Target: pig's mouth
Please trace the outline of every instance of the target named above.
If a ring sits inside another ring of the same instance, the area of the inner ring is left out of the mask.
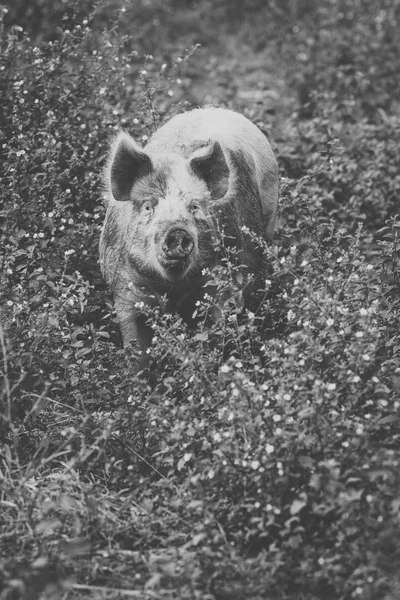
[[[168,258],[163,257],[161,264],[166,273],[168,279],[176,280],[182,278],[186,273],[188,269],[190,261],[189,257],[172,258]]]

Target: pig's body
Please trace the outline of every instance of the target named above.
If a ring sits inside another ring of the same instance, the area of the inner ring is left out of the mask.
[[[140,304],[156,305],[165,294],[172,308],[181,314],[193,310],[195,301],[199,299],[204,281],[202,269],[213,266],[218,259],[214,245],[220,232],[241,250],[241,261],[254,271],[259,267],[259,254],[241,229],[244,225],[257,235],[271,239],[275,223],[278,195],[278,179],[276,161],[268,140],[255,125],[238,113],[216,107],[195,110],[175,116],[151,137],[145,149],[141,149],[127,133],[120,133],[113,144],[106,173],[108,204],[106,217],[100,241],[100,258],[102,273],[112,291],[125,345],[136,340],[144,351],[151,342],[151,332],[142,320]]]

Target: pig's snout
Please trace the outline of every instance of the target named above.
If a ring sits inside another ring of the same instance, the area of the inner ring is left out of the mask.
[[[169,231],[165,237],[162,245],[162,249],[166,257],[171,260],[180,260],[185,259],[190,255],[194,248],[194,241],[188,232],[183,229],[176,228]]]

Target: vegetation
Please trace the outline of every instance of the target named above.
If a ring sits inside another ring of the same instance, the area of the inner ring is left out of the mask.
[[[400,0],[271,0],[147,0],[135,1],[14,0],[1,9],[0,66],[1,287],[2,408],[0,462],[0,600],[140,598],[222,600],[397,600],[400,596],[400,376],[399,173],[400,117],[398,66],[400,58]],[[273,244],[264,248],[268,271],[250,308],[243,309],[238,269],[224,263],[213,275],[227,306],[223,321],[207,329],[202,318],[214,301],[207,296],[199,308],[199,325],[192,331],[175,316],[149,313],[155,332],[151,380],[132,374],[131,356],[121,348],[115,317],[99,273],[97,244],[103,215],[101,176],[109,137],[121,125],[143,142],[162,120],[190,106],[211,102],[241,110],[269,134],[281,168],[281,221]]]

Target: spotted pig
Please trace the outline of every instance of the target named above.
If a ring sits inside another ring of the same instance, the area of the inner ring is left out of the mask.
[[[124,345],[135,341],[143,352],[151,345],[151,332],[140,309],[143,304],[155,306],[166,296],[171,310],[184,314],[190,313],[201,296],[204,279],[203,270],[214,266],[219,259],[215,242],[221,234],[234,243],[241,253],[241,261],[253,271],[259,269],[259,257],[252,245],[246,242],[243,226],[270,241],[275,225],[278,196],[278,177],[275,157],[266,136],[245,117],[235,112],[220,108],[202,108],[176,115],[152,135],[145,148],[140,147],[127,132],[121,131],[112,143],[105,173],[105,183],[107,191],[107,210],[100,241],[100,261],[102,273],[113,294]]]

